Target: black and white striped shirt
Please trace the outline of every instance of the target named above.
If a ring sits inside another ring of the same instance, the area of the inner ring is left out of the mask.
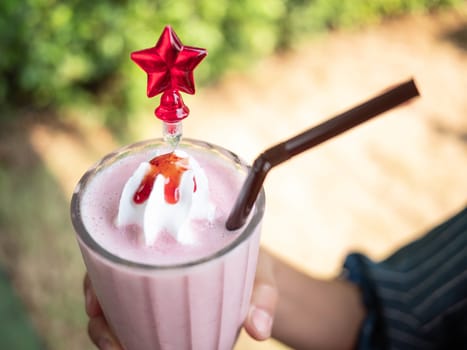
[[[365,304],[368,310],[367,318],[362,326],[358,349],[467,349],[467,207],[456,215],[427,233],[421,238],[402,248],[382,262],[374,262],[361,254],[350,254],[344,264],[349,279],[361,287]]]

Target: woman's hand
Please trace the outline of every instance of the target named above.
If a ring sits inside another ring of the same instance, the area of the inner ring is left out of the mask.
[[[264,340],[272,337],[295,349],[351,349],[355,346],[360,328],[366,312],[361,300],[360,290],[352,283],[342,280],[324,280],[316,279],[298,270],[263,250],[260,250],[250,307],[243,327],[251,337],[257,340]],[[86,311],[89,317],[88,330],[90,338],[97,347],[102,350],[118,350],[122,349],[107,323],[100,307],[87,274],[84,280],[84,290],[86,302]]]

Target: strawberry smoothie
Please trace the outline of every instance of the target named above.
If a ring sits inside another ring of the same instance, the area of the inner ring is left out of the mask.
[[[246,175],[247,167],[234,154],[220,147],[193,140],[183,140],[172,154],[162,140],[151,140],[126,147],[106,157],[83,176],[74,193],[71,206],[72,220],[87,269],[106,317],[126,350],[167,349],[181,350],[186,349],[232,349],[247,312],[255,273],[262,217],[264,210],[264,193],[260,195],[246,225],[237,231],[227,231],[225,223]],[[169,172],[156,161],[166,158],[178,162],[176,171]]]

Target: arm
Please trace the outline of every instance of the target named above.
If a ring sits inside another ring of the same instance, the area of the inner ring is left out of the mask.
[[[247,332],[254,338],[259,340],[267,338],[271,331],[261,334],[255,327],[255,312],[263,312],[270,316],[272,323],[272,337],[295,349],[350,349],[355,347],[360,327],[365,315],[365,310],[362,303],[359,289],[352,283],[342,280],[322,280],[316,279],[296,269],[262,250],[252,300],[251,311],[245,325]]]
[[[329,281],[316,279],[294,269],[282,262],[277,262],[276,271],[277,284],[280,296],[273,329],[273,337],[296,349],[350,349],[355,347],[360,327],[365,315],[365,311],[363,306],[359,289],[349,282],[342,280],[333,280]]]

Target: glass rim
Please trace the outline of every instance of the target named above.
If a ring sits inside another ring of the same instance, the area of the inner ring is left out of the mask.
[[[144,149],[159,143],[161,144],[165,143],[162,138],[155,138],[137,142],[126,146],[118,148],[106,155],[87,170],[77,183],[71,199],[70,211],[72,224],[78,239],[89,248],[92,252],[113,263],[129,268],[138,268],[144,270],[152,270],[156,271],[180,269],[185,268],[194,267],[218,258],[233,250],[251,236],[261,221],[265,210],[265,197],[264,188],[262,188],[256,200],[255,205],[248,221],[243,227],[238,230],[242,230],[233,241],[215,252],[200,258],[178,263],[157,265],[132,261],[118,256],[110,252],[97,242],[88,231],[81,217],[81,199],[85,191],[86,186],[100,170],[109,166],[120,159],[124,158],[126,154],[130,153],[139,148]],[[229,159],[232,163],[240,166],[246,170],[251,167],[233,152],[223,147],[204,141],[188,138],[183,138],[179,145],[188,144],[193,145],[201,148],[205,150],[216,150]]]

